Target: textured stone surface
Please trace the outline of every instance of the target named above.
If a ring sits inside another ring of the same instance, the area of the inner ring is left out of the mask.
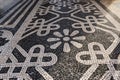
[[[120,80],[120,60],[119,62],[120,57],[119,55],[120,51],[119,47],[120,47],[119,41],[120,41],[119,37],[120,31],[120,19],[101,3],[97,0],[86,0],[84,1],[78,0],[26,0],[22,0],[17,2],[0,16],[0,79],[7,80]]]

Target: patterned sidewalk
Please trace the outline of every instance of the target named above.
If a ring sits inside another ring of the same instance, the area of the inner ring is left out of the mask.
[[[102,4],[99,0],[82,1],[80,0],[48,0],[50,1],[44,0],[20,0],[15,4],[0,17],[0,80],[120,80],[120,55],[119,57],[120,49],[119,51],[120,45],[120,38],[119,40],[120,34],[120,20],[117,15],[116,15]]]

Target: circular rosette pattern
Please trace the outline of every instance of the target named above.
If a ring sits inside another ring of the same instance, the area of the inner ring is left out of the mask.
[[[63,34],[59,32],[55,32],[52,34],[56,37],[52,38],[48,38],[47,41],[49,42],[53,42],[55,43],[51,45],[50,48],[53,49],[57,49],[62,43],[63,45],[63,52],[70,52],[71,50],[70,46],[71,44],[77,48],[81,48],[83,45],[83,44],[78,42],[78,41],[82,41],[86,39],[86,37],[84,36],[76,36],[80,33],[79,32],[78,30],[74,30],[71,34],[69,30],[70,29],[64,29],[63,32]]]

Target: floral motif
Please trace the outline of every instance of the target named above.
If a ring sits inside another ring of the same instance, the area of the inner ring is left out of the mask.
[[[76,41],[84,40],[87,38],[84,36],[75,36],[79,34],[79,32],[80,31],[76,30],[71,33],[70,33],[69,29],[64,29],[63,32],[63,34],[59,32],[54,32],[53,35],[57,37],[53,38],[48,38],[47,41],[50,42],[56,42],[49,47],[52,49],[57,49],[63,42],[63,52],[70,52],[71,51],[70,44],[71,44],[76,47],[79,48],[81,48],[83,45],[80,43]]]

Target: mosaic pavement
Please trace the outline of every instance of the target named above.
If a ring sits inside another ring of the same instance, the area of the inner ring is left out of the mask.
[[[88,1],[74,0],[49,0],[51,1],[43,0],[21,0],[18,2],[1,16],[0,17],[0,80],[120,80],[120,72],[119,49],[120,45],[119,43],[120,23],[120,19],[113,14],[98,1],[92,0]]]

